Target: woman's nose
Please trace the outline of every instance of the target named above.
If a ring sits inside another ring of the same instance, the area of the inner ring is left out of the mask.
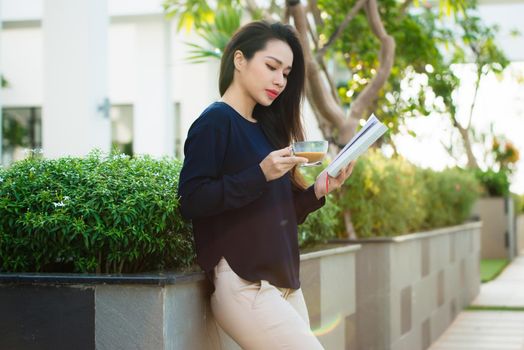
[[[274,84],[279,86],[283,86],[285,82],[285,78],[284,78],[283,74],[277,74],[277,75],[274,80]]]

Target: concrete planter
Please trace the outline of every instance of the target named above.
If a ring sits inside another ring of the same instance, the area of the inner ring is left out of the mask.
[[[516,242],[517,250],[517,255],[524,255],[524,214],[519,214],[516,220],[517,232],[517,244]]]
[[[515,243],[516,239],[515,228],[515,216],[513,210],[513,202],[511,198],[497,197],[489,197],[485,198],[481,198],[474,204],[473,213],[479,216],[480,220],[483,222],[481,238],[481,259],[513,259],[517,250]]]
[[[356,267],[356,294],[357,308],[356,319],[357,345],[353,349],[427,349],[444,331],[451,323],[461,309],[468,305],[478,294],[480,286],[480,237],[481,223],[476,222],[443,229],[389,238],[380,238],[346,241],[342,242],[358,243],[363,247],[357,252]]]
[[[0,274],[0,349],[76,349],[152,349],[204,350],[209,349],[240,349],[237,345],[217,327],[210,311],[207,294],[207,282],[202,273],[182,274],[111,276],[56,274]],[[334,248],[301,255],[302,288],[310,311],[311,325],[326,349],[355,348],[356,317],[355,288],[355,254],[359,247],[354,245]]]

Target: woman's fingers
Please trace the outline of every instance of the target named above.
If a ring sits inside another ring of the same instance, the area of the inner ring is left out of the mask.
[[[291,147],[285,147],[285,148],[277,150],[272,152],[272,154],[281,157],[290,156],[292,154],[291,149]]]
[[[308,159],[304,157],[292,156],[288,156],[286,157],[282,157],[280,160],[281,163],[286,164],[290,164],[294,165],[308,162]]]
[[[351,161],[346,167],[342,168],[337,177],[333,178],[334,177],[329,177],[329,187],[334,190],[340,188],[344,183],[347,178],[351,175],[354,165],[355,161]]]
[[[356,161],[354,161],[356,160],[352,161],[348,164],[347,168],[347,172],[349,176],[351,174],[354,167]]]
[[[303,163],[307,163],[308,159],[304,157],[299,157],[292,155],[291,148],[287,147],[272,152],[259,164],[265,176],[267,181],[270,181],[281,177],[295,166]]]

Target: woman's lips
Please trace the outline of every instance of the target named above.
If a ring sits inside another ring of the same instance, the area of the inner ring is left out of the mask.
[[[266,89],[266,92],[269,98],[272,99],[276,99],[274,98],[278,97],[279,93],[277,91]]]

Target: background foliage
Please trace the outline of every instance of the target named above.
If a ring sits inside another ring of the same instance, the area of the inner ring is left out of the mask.
[[[483,195],[487,196],[496,197],[505,197],[509,195],[509,190],[510,184],[508,176],[508,173],[502,170],[497,171],[490,169],[483,171],[478,168],[475,172],[475,175],[482,185],[483,191]]]
[[[39,159],[35,157],[15,163],[12,167],[0,171],[0,271],[19,272],[87,272],[126,273],[190,267],[194,263],[195,255],[190,224],[179,215],[176,191],[181,161],[167,158],[157,160],[147,157],[131,158],[123,154],[103,155],[95,151],[85,158],[62,158],[54,160]],[[350,208],[357,235],[361,237],[401,235],[424,229],[460,224],[467,219],[477,192],[478,184],[473,174],[456,169],[437,172],[418,168],[400,158],[389,159],[376,152],[369,152],[358,161],[353,174],[346,183],[347,190],[331,194],[323,208],[309,215],[305,223],[299,226],[299,241],[302,248],[345,236],[342,207]],[[319,167],[305,170],[305,178],[311,182],[323,168]]]
[[[345,186],[345,191],[341,193],[341,205],[351,212],[353,224],[357,236],[361,238],[379,236],[394,236],[427,229],[460,224],[469,218],[472,206],[479,193],[479,185],[472,173],[457,169],[447,169],[441,172],[418,168],[401,158],[388,159],[378,152],[374,151],[359,159],[352,174]],[[345,232],[339,232],[341,236],[345,236]]]

